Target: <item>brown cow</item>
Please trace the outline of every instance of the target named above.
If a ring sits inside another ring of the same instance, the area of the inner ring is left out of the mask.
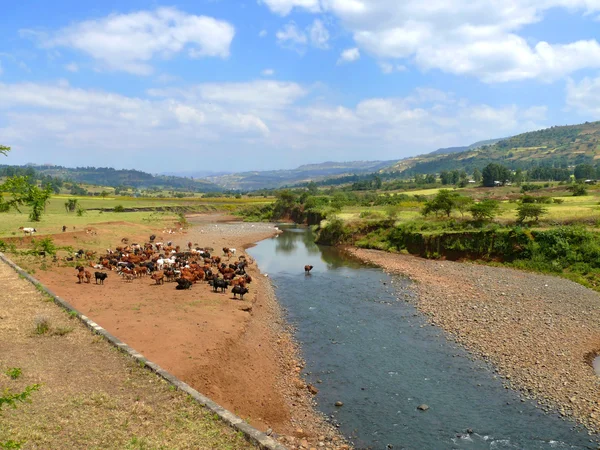
[[[152,274],[151,279],[155,280],[157,285],[162,284],[164,284],[164,273],[163,271],[159,271]]]
[[[92,275],[88,270],[85,270],[84,273],[86,279],[86,283],[90,284],[91,283],[91,279]]]

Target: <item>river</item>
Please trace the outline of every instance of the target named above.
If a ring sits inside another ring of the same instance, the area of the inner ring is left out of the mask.
[[[486,363],[472,360],[467,352],[455,343],[440,329],[430,325],[414,306],[415,294],[408,279],[389,276],[379,268],[368,266],[347,256],[335,248],[315,245],[312,231],[305,228],[283,227],[284,232],[275,238],[265,240],[249,250],[263,273],[267,273],[274,283],[279,302],[285,310],[288,321],[296,327],[296,338],[301,346],[306,365],[303,373],[307,381],[319,389],[316,399],[319,407],[359,449],[581,449],[598,448],[585,431],[553,414],[546,414],[530,401],[522,401],[517,393],[504,388],[502,381]],[[310,275],[305,275],[303,267],[307,264],[315,266]],[[430,406],[425,412],[416,408],[423,404]],[[337,401],[343,402],[343,406],[335,407]]]

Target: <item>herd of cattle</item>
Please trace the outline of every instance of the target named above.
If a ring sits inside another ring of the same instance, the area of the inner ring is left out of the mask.
[[[105,254],[98,257],[96,252],[80,250],[66,260],[87,260],[89,268],[97,269],[94,274],[96,284],[103,284],[108,277],[107,271],[113,271],[127,283],[148,276],[158,285],[162,285],[166,282],[174,282],[178,290],[190,289],[197,282],[208,282],[215,292],[224,292],[231,286],[234,299],[239,295],[241,299],[249,291],[247,285],[251,283],[252,279],[245,269],[254,261],[242,255],[232,262],[232,258],[236,255],[236,249],[226,247],[222,249],[224,262],[220,256],[213,255],[214,249],[206,247],[202,248],[188,241],[187,249],[182,249],[178,246],[174,246],[170,243],[155,242],[156,236],[151,234],[149,242],[142,244],[130,243],[126,237],[121,240],[122,245],[115,248],[115,250],[108,249]],[[82,264],[76,265],[78,283],[91,283],[92,273]]]

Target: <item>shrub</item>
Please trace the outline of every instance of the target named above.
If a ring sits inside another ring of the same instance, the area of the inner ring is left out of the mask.
[[[564,203],[564,199],[558,198],[554,198],[552,199],[555,204],[560,204]]]
[[[113,212],[118,213],[124,212],[125,210],[123,206],[124,205],[117,205],[113,208]]]
[[[526,219],[530,218],[538,221],[540,216],[545,215],[548,210],[539,204],[529,203],[523,203],[517,207],[517,216],[518,222],[523,223]]]
[[[35,333],[41,335],[47,333],[50,329],[50,321],[48,317],[44,316],[38,316],[35,320]]]
[[[11,378],[11,379],[15,380],[19,378],[21,376],[22,372],[21,368],[20,368],[14,367],[16,368],[10,368],[5,371],[5,374]]]
[[[472,205],[469,210],[475,220],[481,221],[488,220],[493,220],[497,214],[499,209],[499,202],[495,200],[490,199],[486,199]]]

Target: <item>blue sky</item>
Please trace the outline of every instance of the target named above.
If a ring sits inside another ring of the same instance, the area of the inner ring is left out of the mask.
[[[205,170],[234,171],[291,168],[301,164],[328,161],[394,159],[554,125],[571,124],[600,119],[600,0],[405,0],[250,0],[246,1],[202,0],[172,2],[118,1],[33,0],[11,3],[0,16],[0,142],[14,149],[2,164],[51,163],[69,166],[107,166],[156,172]]]

